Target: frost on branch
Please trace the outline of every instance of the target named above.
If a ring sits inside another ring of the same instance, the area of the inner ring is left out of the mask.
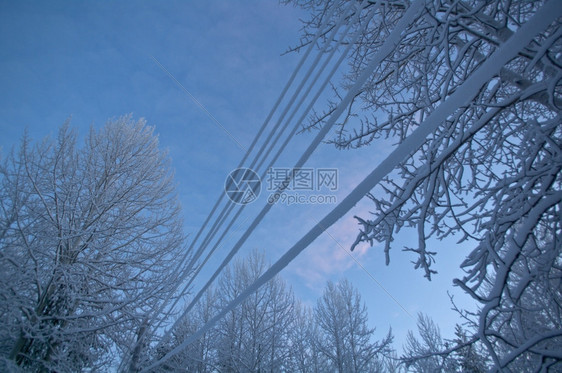
[[[406,249],[415,255],[414,264],[429,280],[435,272],[432,266],[438,250],[429,246],[431,242],[453,235],[475,246],[462,265],[467,275],[455,282],[480,303],[482,308],[474,321],[476,341],[487,347],[495,368],[530,369],[546,368],[562,358],[559,349],[562,334],[560,292],[561,201],[562,131],[560,111],[562,107],[562,32],[559,5],[554,1],[517,1],[425,1],[425,13],[402,34],[402,40],[376,70],[341,122],[332,142],[339,148],[355,148],[385,140],[395,144],[400,143],[432,113],[473,76],[491,54],[497,51],[542,8],[548,6],[559,14],[557,21],[543,24],[542,31],[504,66],[496,66],[497,72],[465,106],[452,108],[454,113],[416,150],[368,196],[374,203],[374,216],[357,218],[361,229],[353,246],[383,242],[388,264],[394,236],[404,229],[413,229],[417,234],[417,244]],[[341,84],[343,88],[352,84],[408,7],[408,2],[391,1],[368,5],[365,12],[375,12],[349,63],[349,73]],[[318,14],[305,24],[305,44],[330,7],[340,7],[341,1],[309,6]],[[306,128],[319,128],[338,101],[338,94],[325,111],[314,116]]]

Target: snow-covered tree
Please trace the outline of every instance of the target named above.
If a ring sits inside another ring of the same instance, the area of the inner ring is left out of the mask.
[[[34,146],[26,135],[19,149],[6,157],[0,167],[0,296],[0,350],[3,365],[15,369],[46,371],[78,371],[86,367],[93,369],[103,364],[108,365],[114,353],[131,354],[145,344],[137,339],[148,326],[146,316],[161,299],[167,296],[174,260],[183,248],[184,239],[179,206],[176,200],[170,164],[165,153],[159,150],[157,138],[143,120],[134,121],[129,117],[122,117],[108,122],[101,130],[91,129],[82,147],[77,145],[76,135],[68,123],[61,127],[56,140],[46,139]]]
[[[488,371],[489,364],[489,360],[481,343],[470,343],[470,341],[466,331],[460,325],[456,325],[455,330],[455,338],[448,344],[454,346],[454,352],[450,355],[455,361],[455,365],[460,372],[473,373],[483,373]]]
[[[289,335],[294,318],[293,314],[294,298],[292,292],[281,278],[276,277],[261,288],[244,301],[241,305],[230,312],[218,323],[217,352],[218,358],[217,365],[221,367],[222,371],[234,372],[247,371],[282,371],[289,360]],[[223,307],[248,286],[268,268],[263,254],[254,250],[245,260],[237,262],[225,271],[219,281],[217,290],[218,298],[218,308]]]
[[[354,372],[372,371],[382,357],[390,352],[390,347],[392,340],[391,332],[382,340],[377,342],[373,340],[374,329],[368,328],[368,315],[366,307],[358,292],[349,281],[343,280],[335,284],[329,281],[323,295],[318,301],[314,311],[314,319],[318,326],[319,331],[315,345],[329,362],[329,370],[341,373]]]
[[[158,372],[173,372],[185,370],[192,372],[205,373],[217,371],[217,338],[220,336],[215,327],[203,334],[203,336],[183,350],[175,355],[158,368]],[[200,300],[189,313],[189,317],[185,317],[181,319],[179,325],[171,331],[171,338],[168,340],[159,344],[154,354],[156,358],[162,357],[173,348],[180,344],[190,335],[195,332],[209,321],[214,316],[217,311],[217,304],[218,300],[217,293],[214,288],[209,288],[203,295]]]
[[[262,372],[293,371],[295,346],[294,338],[303,339],[307,336],[295,332],[295,302],[292,292],[280,277],[276,277],[258,291],[228,313],[224,318],[197,340],[175,354],[160,367],[160,371],[169,371],[186,370],[197,372],[219,371],[224,372]],[[263,253],[254,250],[248,257],[237,261],[225,269],[215,287],[210,287],[192,309],[185,315],[171,332],[172,337],[159,345],[153,357],[160,358],[183,342],[192,334],[205,325],[209,320],[267,269],[267,264]]]
[[[532,241],[524,246],[519,254],[518,260],[514,261],[506,281],[505,294],[499,301],[498,306],[489,312],[489,328],[494,331],[490,339],[498,355],[503,357],[503,363],[513,371],[534,371],[552,366],[561,367],[562,353],[561,349],[562,339],[562,251],[560,243],[560,235],[557,239],[547,234],[541,241]]]
[[[445,359],[439,356],[434,356],[444,348],[439,327],[428,317],[419,313],[417,323],[420,339],[416,338],[412,331],[408,332],[405,348],[405,355],[403,359],[406,363],[407,368],[413,372],[432,372],[436,373],[445,370]],[[417,357],[417,359],[412,359],[412,357]]]
[[[368,196],[374,203],[374,216],[357,218],[362,228],[353,246],[382,242],[389,263],[394,237],[403,230],[413,229],[418,237],[417,244],[405,249],[414,255],[415,268],[420,268],[429,280],[436,273],[432,265],[438,255],[436,240],[455,235],[473,245],[473,249],[461,266],[467,274],[454,282],[480,304],[469,342],[484,344],[496,370],[500,370],[524,359],[537,371],[561,364],[560,350],[552,347],[561,343],[562,329],[556,320],[562,309],[559,301],[562,198],[562,117],[562,7],[560,1],[420,0],[424,6],[411,23],[399,30],[399,40],[384,56],[347,110],[332,141],[339,148],[362,147],[384,140],[401,145],[416,128],[437,124],[420,147],[408,149],[410,154]],[[416,1],[399,1],[366,2],[354,29],[365,28],[349,60],[349,70],[341,85],[344,89],[354,83],[374,56],[381,56],[381,49],[402,17]],[[311,11],[312,17],[305,23],[303,44],[309,43],[321,24],[328,23],[333,29],[347,7],[344,0],[323,2],[297,2]],[[337,88],[335,98],[326,110],[315,115],[307,128],[321,127],[342,100]],[[429,123],[436,113],[447,113],[445,120]],[[493,65],[487,62],[504,55],[506,63]],[[530,293],[541,294],[536,301],[531,301]],[[456,92],[475,92],[460,98]],[[324,34],[323,42],[334,43]],[[547,304],[549,311],[541,310]]]
[[[375,372],[398,371],[398,359],[393,357],[391,332],[380,341],[373,341],[374,329],[368,328],[366,307],[356,289],[346,279],[337,284],[329,283],[323,296],[313,310],[295,301],[292,291],[286,287],[285,282],[279,277],[274,278],[240,304],[229,311],[226,316],[205,332],[198,340],[185,344],[185,340],[201,329],[227,304],[266,270],[267,266],[263,254],[254,250],[249,256],[227,267],[214,287],[209,288],[195,306],[178,322],[168,338],[161,342],[151,354],[157,361],[174,349],[174,354],[157,368],[161,372],[184,370],[199,372],[219,371],[224,372],[299,372],[303,373],[338,372]]]
[[[320,335],[320,331],[318,325],[315,321],[313,311],[308,307],[296,302],[295,307],[294,316],[295,320],[291,329],[290,344],[291,349],[290,353],[291,359],[291,371],[302,373],[319,373],[328,371],[329,363],[325,355],[320,352],[319,344],[321,340]]]
[[[408,332],[404,353],[400,360],[409,372],[461,372],[480,373],[487,372],[489,367],[489,360],[486,356],[483,347],[470,341],[464,329],[458,324],[455,329],[455,338],[452,340],[444,340],[441,335],[440,329],[431,318],[426,315],[419,313],[417,323],[419,339],[412,331]]]
[[[444,371],[451,372],[457,371],[454,361],[447,355],[440,356],[439,353],[445,349],[445,344],[443,340],[438,326],[434,323],[432,319],[425,315],[419,313],[417,322],[419,339],[415,337],[413,332],[409,330],[404,351],[404,355],[402,359],[404,361],[408,371],[423,373],[436,373]]]

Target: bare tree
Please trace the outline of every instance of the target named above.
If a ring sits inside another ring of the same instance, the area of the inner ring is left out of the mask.
[[[556,318],[562,311],[559,296],[560,266],[562,185],[561,168],[562,46],[561,7],[558,1],[486,1],[466,0],[456,1],[424,0],[425,10],[401,35],[400,41],[377,68],[349,108],[332,141],[339,148],[361,147],[383,140],[401,143],[433,113],[447,104],[457,91],[472,83],[489,56],[508,52],[515,57],[502,66],[487,66],[487,72],[492,78],[481,85],[474,96],[464,98],[466,104],[448,108],[451,115],[417,148],[368,196],[375,205],[374,217],[357,217],[362,228],[352,248],[364,243],[383,242],[388,264],[393,240],[401,230],[413,229],[418,237],[417,246],[404,248],[415,256],[414,263],[429,280],[436,273],[432,266],[437,254],[431,240],[459,234],[459,241],[470,241],[475,247],[461,265],[467,274],[454,282],[481,304],[468,343],[481,343],[486,347],[495,369],[500,370],[525,359],[538,371],[561,363],[560,350],[552,347],[561,343],[562,329]],[[406,1],[373,1],[365,7],[356,28],[369,22],[349,61],[349,71],[341,85],[345,88],[353,83],[370,59],[375,55],[410,4]],[[313,14],[304,29],[305,45],[323,22],[335,23],[342,13],[344,1],[302,2]],[[325,111],[316,114],[306,128],[320,128],[342,98],[336,87],[334,100]],[[505,48],[523,37],[532,40],[516,50]],[[536,320],[546,320],[539,329],[531,327]],[[535,303],[530,301],[532,293],[540,295]],[[546,313],[539,304],[549,306]]]
[[[126,355],[143,344],[135,343],[138,331],[146,327],[146,316],[167,293],[175,258],[183,248],[184,239],[179,206],[176,200],[170,164],[165,153],[159,150],[157,138],[143,120],[135,122],[129,117],[122,117],[108,122],[100,131],[91,129],[82,148],[76,145],[76,135],[67,122],[60,130],[56,140],[47,139],[34,146],[25,135],[18,151],[4,159],[0,172],[0,314],[3,321],[0,330],[0,348],[4,365],[30,370],[53,371],[77,371],[84,367],[95,368],[103,364],[107,365],[116,351]]]
[[[392,340],[391,330],[383,340],[378,342],[372,341],[374,330],[368,327],[368,316],[366,307],[357,291],[348,280],[343,280],[335,284],[329,281],[323,295],[318,301],[314,311],[314,319],[320,331],[316,345],[319,350],[330,362],[330,369],[341,373],[348,372],[355,372],[372,371],[378,360],[389,353]]]

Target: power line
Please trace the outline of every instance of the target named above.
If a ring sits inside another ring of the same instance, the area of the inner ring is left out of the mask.
[[[411,142],[423,142],[427,134],[422,137],[413,135],[429,126],[420,126],[386,159],[339,204],[292,247],[260,277],[196,332],[191,335],[183,342],[142,372],[153,369],[199,338],[218,321],[250,295],[275,276],[323,232],[324,227],[329,227],[348,211],[388,173],[396,166],[401,159],[395,153],[404,153],[408,156]],[[396,27],[390,34],[381,47],[350,89],[319,133],[305,152],[297,164],[306,161],[316,147],[362,88],[364,84],[377,66],[392,52],[399,43],[403,33],[407,28],[423,10],[423,0],[414,2],[399,21]],[[234,247],[239,247],[252,232],[272,206],[268,204],[262,210]]]
[[[204,251],[209,235],[206,237],[205,241],[191,258],[184,269],[183,267],[191,253],[197,241],[215,214],[224,197],[225,193],[221,193],[214,205],[189,246],[176,267],[172,276],[173,278],[182,273],[174,284],[172,289],[161,303],[148,317],[149,325],[162,313],[172,298],[172,296],[191,272],[193,267]],[[317,41],[328,25],[325,21],[319,28],[318,32],[315,36],[292,73],[290,77],[276,101],[245,154],[239,163],[238,168],[242,167],[244,163],[251,153],[280,105],[307,59],[314,48]],[[166,69],[160,63],[153,55],[152,57],[161,69],[167,73],[196,103],[199,103],[183,85]],[[182,296],[186,294],[189,285],[183,288],[181,292],[177,295],[165,314],[169,315],[178,303]],[[154,331],[159,330],[166,317],[162,317],[152,329]],[[208,111],[207,109],[200,105],[218,125],[224,128]],[[139,341],[143,339],[148,330],[148,327],[137,339]],[[120,368],[128,364],[128,359],[124,359],[120,364]],[[334,10],[331,10],[327,19],[330,19]],[[224,215],[224,208],[221,214]]]
[[[196,340],[231,310],[242,302],[246,298],[275,276],[323,232],[325,227],[329,227],[345,214],[389,173],[423,144],[427,136],[433,132],[451,115],[460,107],[468,105],[484,84],[498,74],[501,68],[518,54],[533,38],[562,14],[562,3],[556,0],[551,0],[545,4],[502,45],[464,82],[440,105],[384,160],[339,204],[306,234],[261,276],[205,325],[153,365],[154,368]],[[396,46],[400,39],[400,35],[423,9],[423,1],[416,1],[409,8],[389,37],[392,41],[389,46]],[[336,121],[352,98],[354,90],[356,94],[379,62],[380,57],[385,57],[387,53],[372,61],[335,111],[329,121]]]
[[[269,211],[273,205],[267,204],[253,222],[249,228],[234,246],[226,257],[211,277],[190,302],[181,315],[172,326],[165,334],[163,340],[167,339],[170,333],[180,321],[184,317],[185,317],[232,259],[255,228]],[[325,80],[318,92],[289,135],[270,163],[268,168],[270,168],[283,151],[305,117],[321,94],[335,72],[361,33],[361,30],[357,30],[356,34],[353,38],[352,42],[348,44],[345,53],[343,53],[329,75]],[[305,156],[301,157],[293,169],[301,167],[307,160],[323,139],[329,130],[329,128],[318,134],[306,151]],[[226,230],[232,225],[244,206],[242,207],[230,223]],[[222,236],[208,255],[205,261],[206,262],[209,257],[220,242]],[[322,71],[317,75],[313,84],[316,82]],[[322,66],[322,70],[327,66],[327,62]],[[355,14],[358,18],[360,11]],[[295,112],[293,112],[290,119],[294,116]],[[341,20],[345,19],[345,13]],[[307,94],[311,91],[308,88]],[[343,37],[338,44],[339,45],[343,39]],[[190,283],[194,280],[193,276]],[[271,147],[268,151],[272,151]],[[287,186],[287,183],[282,184]],[[277,192],[284,190],[280,189]],[[349,26],[346,31],[349,30]],[[337,46],[333,51],[337,49]]]
[[[319,29],[303,56],[294,70],[280,95],[253,140],[248,150],[240,162],[237,168],[242,167],[244,163],[251,153],[277,110],[307,59],[314,48],[317,41],[330,25],[325,21],[319,28]],[[234,206],[232,202],[228,203],[222,210],[215,222],[199,247],[183,271],[184,275],[178,280],[173,291],[174,293],[180,285],[191,272],[192,268],[202,255],[208,244],[212,239]],[[189,246],[186,253],[189,253],[194,248],[195,244],[208,225],[211,219],[215,214],[224,197],[225,193],[221,193],[219,197]],[[187,291],[195,275],[177,296],[173,303],[169,308],[173,309],[177,304],[181,298]],[[163,309],[171,298],[169,296],[162,304],[154,315],[161,313]],[[325,20],[329,21],[336,9],[331,9]],[[182,267],[186,259],[185,255],[181,263],[178,264],[177,268]],[[164,320],[160,320],[154,330],[158,329]],[[252,162],[252,166],[255,163],[257,155]],[[263,145],[258,154],[259,155],[263,150]],[[313,62],[312,67],[316,66]],[[268,138],[272,137],[271,133]],[[288,111],[288,107],[284,112]]]

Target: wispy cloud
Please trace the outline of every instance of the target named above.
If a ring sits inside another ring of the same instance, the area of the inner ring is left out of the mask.
[[[183,92],[185,92],[194,103],[209,116],[216,125],[225,132],[232,141],[236,143],[239,148],[244,152],[248,150],[228,131],[202,103],[194,97],[192,93],[188,90],[175,78],[175,76],[170,73],[154,56],[151,56],[155,63],[181,88]]]
[[[326,281],[335,276],[340,275],[358,264],[341,248],[348,249],[355,238],[358,231],[356,220],[352,216],[348,216],[342,221],[328,229],[329,234],[325,233],[313,244],[298,257],[293,264],[291,269],[310,289],[318,289],[323,287]],[[360,260],[366,257],[370,247],[364,246],[356,249],[353,253],[354,257]]]

